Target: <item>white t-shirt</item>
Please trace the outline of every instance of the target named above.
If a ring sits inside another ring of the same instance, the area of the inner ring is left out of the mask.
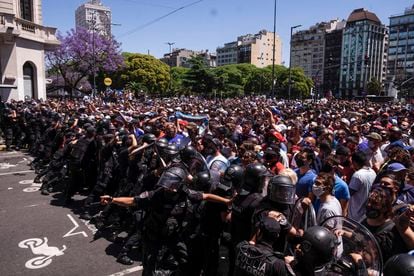
[[[349,202],[348,213],[348,217],[354,220],[359,222],[363,218],[365,214],[365,207],[369,192],[374,181],[375,181],[376,175],[375,171],[369,167],[364,167],[359,170],[355,172],[351,178],[349,185],[350,193],[351,191],[351,196]],[[355,191],[353,195],[351,190]]]
[[[321,203],[320,207],[317,214],[317,222],[319,225],[328,218],[334,216],[341,216],[342,214],[342,209],[339,200],[334,197],[331,197],[328,201]]]

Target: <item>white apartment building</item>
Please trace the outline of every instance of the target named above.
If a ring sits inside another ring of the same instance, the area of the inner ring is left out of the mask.
[[[111,21],[112,23],[111,14],[111,8],[104,6],[100,0],[90,0],[90,1],[78,7],[75,13],[75,18],[76,28],[82,28],[90,30],[96,29],[94,30],[104,36],[111,36]]]
[[[270,32],[263,30],[254,35],[250,34],[238,37],[236,41],[227,43],[222,47],[217,48],[217,65],[220,66],[229,64],[248,63],[252,64],[260,68],[262,68],[273,64],[273,32]],[[280,37],[276,33],[275,42],[275,64],[282,65],[282,43]]]

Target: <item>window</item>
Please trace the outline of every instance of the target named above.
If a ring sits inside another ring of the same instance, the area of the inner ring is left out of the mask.
[[[20,8],[21,18],[29,21],[33,21],[33,5],[32,0],[20,0]]]

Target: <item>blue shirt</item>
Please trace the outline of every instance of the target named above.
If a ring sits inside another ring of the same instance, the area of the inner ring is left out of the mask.
[[[298,181],[296,185],[296,194],[299,198],[308,196],[309,192],[313,191],[312,190],[312,186],[314,183],[316,176],[317,176],[314,170],[310,169],[303,175],[300,174],[300,170],[296,169],[295,171],[298,177]]]
[[[180,146],[182,142],[182,140],[185,140],[185,137],[184,136],[180,134],[176,134],[173,138],[169,139],[168,142],[170,144],[177,144],[175,145]]]
[[[343,180],[337,175],[335,175],[334,193],[335,197],[339,200],[344,200],[342,199],[348,200],[350,199],[350,195],[349,188],[346,182]]]

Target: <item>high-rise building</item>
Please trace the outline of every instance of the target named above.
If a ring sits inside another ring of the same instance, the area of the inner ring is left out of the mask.
[[[342,47],[341,69],[340,74],[340,91],[342,97],[364,96],[367,94],[366,87],[367,83],[374,78],[382,83],[385,79],[386,71],[386,54],[388,34],[386,26],[382,24],[378,17],[372,12],[362,9],[356,9],[350,15],[347,20],[346,26],[343,32]]]
[[[322,89],[322,85],[325,81],[325,73],[324,69],[325,65],[326,49],[326,36],[338,29],[345,24],[337,19],[326,22],[318,23],[306,30],[299,31],[292,35],[291,50],[292,67],[299,67],[303,69],[306,76],[313,79],[316,89],[318,90]],[[332,36],[328,36],[329,42],[333,44]],[[329,51],[332,52],[331,47],[334,45],[328,44]]]
[[[346,24],[346,20],[342,20],[331,26],[332,28],[326,30],[325,39],[325,46],[323,80],[323,84],[322,88],[320,92],[332,94],[335,96],[339,95],[340,70],[342,49],[342,41],[343,31]]]
[[[411,84],[410,79],[414,77],[414,5],[413,7],[407,8],[403,14],[390,16],[389,35],[388,60],[387,63],[387,79],[389,84],[400,85],[404,83]]]
[[[217,65],[219,66],[231,64],[245,63],[249,63],[261,68],[272,65],[273,61],[273,32],[270,32],[263,30],[254,35],[250,34],[238,37],[236,41],[224,44],[224,47],[217,47]],[[282,64],[282,43],[280,37],[276,33],[275,42],[275,64]]]
[[[78,7],[75,13],[76,28],[82,28],[90,30],[94,30],[102,35],[107,36],[111,36],[111,21],[112,23],[111,14],[111,8],[104,6],[100,0],[90,0],[89,2],[85,3]]]
[[[43,26],[42,17],[42,4],[41,0],[2,0],[0,3],[0,95],[3,101],[12,100],[23,100],[27,98],[46,99],[45,58],[45,51],[54,49],[60,43],[55,36],[56,32],[56,28],[48,27]]]

